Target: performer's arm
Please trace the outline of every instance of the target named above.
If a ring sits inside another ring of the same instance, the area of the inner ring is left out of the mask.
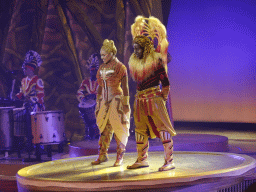
[[[100,74],[101,66],[100,66],[98,70],[96,75],[98,84],[97,93],[97,95],[96,100],[98,104],[98,100],[100,99],[101,96],[102,98],[102,90],[103,82]]]
[[[126,75],[122,78],[121,82],[124,96],[123,96],[122,100],[124,113],[125,113],[129,112],[130,108],[129,101],[130,98],[129,93],[128,76]]]
[[[170,90],[170,86],[165,86],[167,87],[162,87],[162,91],[163,97],[165,101],[168,99],[168,95]]]
[[[20,92],[16,94],[16,98],[20,100],[24,98],[24,93],[23,95],[22,90],[20,90]]]
[[[160,65],[159,73],[158,73],[160,81],[161,81],[162,87],[162,95],[165,101],[168,99],[168,95],[170,90],[170,85],[168,76],[165,69],[163,65]]]
[[[101,98],[102,92],[102,86],[99,85],[97,91],[97,98],[95,99],[99,100],[100,96]]]
[[[123,92],[124,96],[129,96],[129,89],[128,80],[128,76],[127,75],[123,77],[121,81]]]
[[[85,80],[83,80],[77,92],[77,95],[76,96],[79,102],[83,101],[85,98],[87,91],[86,92],[86,87],[84,86],[85,82]]]
[[[23,79],[21,82],[20,92],[16,94],[16,98],[20,100],[24,98],[23,90],[22,86],[23,88]]]
[[[41,110],[45,110],[44,101],[44,86],[43,81],[42,79],[38,79],[37,81],[36,88],[36,97],[37,101],[40,105]]]

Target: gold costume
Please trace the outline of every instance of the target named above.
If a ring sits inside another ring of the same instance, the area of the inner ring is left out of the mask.
[[[99,155],[97,159],[91,163],[95,165],[99,164],[108,160],[107,152],[112,138],[114,133],[117,146],[117,157],[114,166],[120,166],[123,162],[123,156],[125,151],[125,147],[127,143],[129,134],[130,122],[130,110],[126,114],[123,109],[125,106],[129,108],[129,94],[128,83],[127,70],[125,66],[115,57],[116,51],[113,41],[109,40],[104,40],[102,50],[105,52],[102,54],[102,58],[110,57],[113,52],[113,57],[109,61],[105,61],[100,67],[97,73],[97,80],[99,85],[99,89],[97,97],[97,103],[95,112],[96,114],[96,121],[100,132],[99,147]],[[126,87],[123,91],[122,87]]]
[[[128,74],[125,66],[117,59],[116,59],[106,65],[102,64],[98,71],[97,77],[99,85],[103,87],[102,93],[102,97],[98,101],[99,103],[96,108],[96,114],[97,124],[101,133],[103,132],[108,122],[112,125],[113,130],[118,139],[126,146],[128,140],[130,123],[130,114],[125,114],[123,111],[123,105],[122,101],[124,96],[123,97],[123,92],[121,86],[121,79]],[[107,75],[108,75],[108,79],[104,81],[101,77]]]
[[[137,91],[137,93],[135,97],[134,108],[134,118],[136,126],[136,132],[137,132],[143,135],[147,135],[149,130],[149,136],[152,138],[159,137],[159,132],[162,131],[166,131],[168,132],[173,136],[177,135],[170,121],[168,113],[166,108],[166,104],[162,96],[162,92],[159,87],[160,86],[158,86],[139,91]],[[149,119],[149,115],[150,116],[154,123],[151,123]]]
[[[140,16],[135,17],[135,22],[131,27],[131,31],[133,38],[134,51],[129,60],[129,67],[131,76],[137,83],[137,92],[134,105],[135,135],[138,155],[136,162],[126,168],[131,169],[135,169],[150,166],[147,160],[148,156],[149,143],[148,138],[152,138],[159,137],[163,143],[164,151],[164,165],[159,168],[159,171],[166,171],[174,168],[173,157],[173,143],[172,136],[177,135],[171,123],[166,107],[165,101],[167,100],[170,87],[170,85],[167,73],[167,56],[168,42],[166,38],[166,30],[163,24],[156,18],[151,16],[147,18]],[[156,39],[157,45],[155,49],[154,45],[154,40]]]

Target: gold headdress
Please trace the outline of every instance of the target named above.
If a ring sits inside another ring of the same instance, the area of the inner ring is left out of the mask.
[[[163,65],[167,72],[167,58],[168,42],[166,38],[166,27],[162,24],[160,20],[152,16],[146,18],[142,16],[138,16],[135,19],[135,23],[131,27],[131,31],[133,38],[133,42],[138,44],[144,48],[143,59],[138,59],[133,52],[130,58],[129,63],[130,72],[133,78],[138,81],[141,81],[150,76],[154,71],[159,63],[159,59],[161,59]]]
[[[165,26],[162,24],[160,20],[155,17],[151,16],[148,18],[146,18],[142,16],[138,16],[135,18],[135,22],[131,27],[131,31],[133,38],[134,38],[139,35],[147,36],[152,42],[153,44],[157,44],[156,45],[155,51],[161,53],[162,57],[166,64],[167,57],[168,43],[167,39],[166,30]]]
[[[103,49],[109,53],[111,53],[112,51],[113,55],[116,55],[117,51],[116,47],[115,46],[114,41],[112,40],[105,39],[103,42],[102,48],[100,49]]]

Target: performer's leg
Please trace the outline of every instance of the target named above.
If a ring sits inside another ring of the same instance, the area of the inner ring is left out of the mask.
[[[164,147],[164,152],[165,158],[164,156],[165,162],[163,166],[159,168],[159,171],[165,171],[176,168],[174,167],[173,158],[173,142],[172,137],[169,132],[164,131],[160,131],[160,137]]]
[[[119,166],[123,164],[123,158],[125,151],[125,145],[122,143],[121,142],[116,135],[114,135],[115,137],[116,142],[117,146],[116,151],[117,149],[117,153],[116,162],[115,161],[114,166]]]
[[[135,132],[136,142],[137,146],[137,150],[138,156],[136,161],[133,165],[129,166],[127,166],[127,169],[134,169],[138,168],[147,167],[149,166],[147,159],[148,155],[148,150],[149,146],[148,137],[146,134],[144,135],[137,132]]]
[[[104,130],[101,134],[99,141],[99,155],[97,159],[95,161],[91,162],[92,165],[96,165],[101,163],[104,162],[108,161],[108,157],[107,153],[110,143],[112,139],[113,134],[113,130],[110,123],[109,124],[109,120]]]
[[[127,166],[128,169],[134,169],[144,167],[148,167],[149,165],[147,160],[148,154],[149,145],[148,138],[148,124],[147,126],[148,120],[146,115],[145,115],[143,107],[139,106],[141,110],[137,110],[137,106],[138,107],[136,102],[134,102],[134,120],[136,128],[135,129],[135,134],[137,153],[137,158],[136,162],[132,165],[131,166]]]

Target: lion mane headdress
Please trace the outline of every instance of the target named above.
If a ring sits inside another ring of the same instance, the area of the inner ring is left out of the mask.
[[[161,22],[160,20],[155,17],[151,16],[147,18],[143,16],[137,16],[134,23],[131,27],[131,31],[133,38],[133,42],[138,44],[144,48],[143,59],[138,59],[134,53],[131,56],[129,62],[129,66],[132,78],[137,81],[142,81],[152,75],[159,64],[160,59],[167,73],[167,56],[168,44],[165,26]]]

